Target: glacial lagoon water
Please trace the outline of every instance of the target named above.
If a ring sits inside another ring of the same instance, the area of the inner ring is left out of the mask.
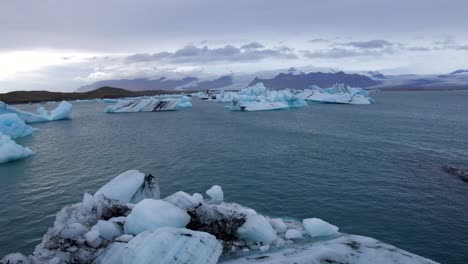
[[[228,111],[223,104],[193,100],[193,108],[175,112],[154,113],[104,114],[105,103],[74,103],[73,120],[34,124],[40,131],[17,142],[33,149],[37,154],[27,159],[0,165],[0,256],[14,252],[30,254],[54,219],[56,212],[66,205],[80,201],[84,192],[94,192],[111,178],[129,169],[138,169],[159,177],[163,197],[179,190],[203,193],[214,184],[222,185],[226,200],[237,202],[253,208],[266,215],[297,218],[318,217],[338,226],[342,232],[369,236],[442,263],[468,263],[468,184],[442,171],[441,166],[448,164],[468,167],[468,92],[382,92],[373,94],[376,104],[363,106],[312,104],[308,107],[295,110],[245,113]],[[26,105],[19,108],[31,109],[37,106]]]

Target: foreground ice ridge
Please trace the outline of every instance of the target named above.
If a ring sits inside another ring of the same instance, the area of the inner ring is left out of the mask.
[[[185,108],[192,107],[191,100],[188,96],[184,96],[179,98],[169,98],[147,97],[141,97],[129,99],[123,99],[119,100],[114,104],[108,105],[104,112],[111,113],[118,113],[141,112],[150,112],[169,111],[173,111],[177,110],[181,108]]]
[[[38,114],[36,114],[25,111],[20,110],[5,103],[0,101],[0,114],[13,113],[17,114],[19,117],[27,123],[40,122],[54,121],[58,120],[69,119],[71,118],[72,105],[65,101],[60,102],[57,107],[48,113],[45,108],[41,106],[37,109]]]
[[[206,191],[211,198],[205,200],[199,192],[192,195],[180,191],[160,200],[158,183],[153,176],[144,174],[135,169],[121,174],[102,187],[95,195],[85,194],[82,202],[65,207],[57,214],[53,227],[49,228],[42,241],[35,249],[32,255],[28,256],[16,253],[5,256],[0,262],[4,264],[9,263],[86,263],[115,264],[142,263],[318,263],[347,263],[351,264],[368,263],[436,263],[371,238],[339,233],[337,227],[317,218],[309,218],[302,221],[286,220],[264,216],[251,209],[235,203],[224,202],[224,195],[220,186],[215,186]]]

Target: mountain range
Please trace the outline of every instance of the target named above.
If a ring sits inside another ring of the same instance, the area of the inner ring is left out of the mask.
[[[135,79],[105,80],[96,82],[79,88],[76,92],[86,92],[94,90],[101,87],[108,86],[122,88],[132,91],[164,90],[169,91],[194,91],[214,89],[237,90],[260,83],[264,84],[267,89],[282,89],[286,88],[297,89],[302,89],[307,88],[312,85],[316,85],[320,87],[329,87],[336,83],[343,83],[350,86],[368,89],[393,90],[455,90],[468,89],[468,70],[460,69],[447,74],[431,75],[419,75],[415,74],[395,75],[385,75],[377,71],[355,72],[347,72],[330,69],[322,69],[306,68],[302,69],[290,68],[271,71],[266,71],[249,74],[236,74],[206,77],[186,76],[179,79],[173,79],[162,77],[155,79],[149,79],[141,78]]]

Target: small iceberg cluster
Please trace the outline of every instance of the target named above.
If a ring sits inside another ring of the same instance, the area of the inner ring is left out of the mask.
[[[400,263],[420,263],[433,264],[434,262],[370,238],[339,233],[337,227],[317,218],[310,218],[300,221],[269,217],[259,214],[253,209],[234,203],[225,202],[222,187],[215,185],[206,192],[209,198],[205,199],[199,192],[192,195],[180,191],[160,200],[159,184],[154,177],[132,169],[121,174],[102,187],[93,195],[86,193],[82,202],[65,207],[57,214],[53,227],[49,228],[42,241],[35,249],[32,255],[28,256],[16,253],[5,256],[0,262],[13,264],[64,263],[89,263],[112,264],[147,263],[272,263]]]
[[[321,103],[346,104],[370,104],[375,103],[373,99],[369,97],[369,92],[361,88],[357,88],[348,86],[343,84],[336,84],[329,88],[323,89],[319,87],[314,85],[296,95],[304,100]]]
[[[114,104],[108,105],[104,112],[111,113],[119,113],[142,112],[148,112],[171,111],[175,111],[182,108],[192,107],[191,100],[188,96],[177,98],[167,98],[145,97],[141,97],[130,99],[123,99],[119,100]]]
[[[20,110],[5,103],[0,101],[0,114],[13,113],[17,114],[19,117],[27,123],[40,122],[54,121],[58,120],[69,119],[71,118],[72,105],[66,101],[62,101],[56,108],[48,113],[42,106],[37,110],[38,114],[36,114]]]
[[[255,85],[235,92],[231,91],[228,92],[223,90],[215,91],[203,92],[195,94],[202,99],[224,103],[230,103],[229,109],[235,111],[255,111],[278,110],[307,106],[307,101],[321,103],[348,104],[371,104],[375,101],[369,97],[369,92],[361,88],[350,87],[343,84],[336,84],[332,87],[323,89],[317,86],[313,85],[307,89],[301,90],[281,89],[283,90],[267,90],[262,82]]]
[[[38,114],[36,114],[20,110],[14,107],[8,105],[0,101],[0,163],[2,163],[24,158],[33,155],[34,153],[30,148],[24,147],[16,143],[13,139],[15,139],[27,136],[38,130],[26,124],[26,122],[42,122],[66,119],[70,119],[72,106],[70,103],[63,101],[53,110],[48,113],[43,107],[39,107]]]
[[[304,99],[300,98],[292,93],[290,89],[278,90],[267,90],[262,82],[251,87],[245,88],[237,92],[228,92],[220,91],[216,96],[216,101],[224,103],[228,102],[232,103],[229,108],[234,111],[251,111],[274,110],[288,109],[291,108],[307,106],[307,104]]]

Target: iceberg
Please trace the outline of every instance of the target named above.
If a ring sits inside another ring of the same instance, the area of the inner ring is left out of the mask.
[[[143,112],[149,112],[170,111],[174,111],[178,109],[181,99],[179,98],[170,98],[160,99],[153,97],[140,97],[135,99],[123,99],[114,104],[107,106],[104,112],[111,113],[120,113]],[[185,102],[184,106],[187,106],[187,102]]]
[[[3,163],[11,161],[25,158],[34,154],[34,152],[30,149],[17,144],[17,143],[10,138],[11,137],[0,132],[0,163]]]
[[[40,122],[54,121],[58,120],[69,119],[71,118],[72,105],[66,101],[62,101],[56,108],[49,113],[42,106],[37,110],[38,114],[36,114],[25,111],[20,110],[5,103],[0,101],[0,114],[14,113],[18,115],[21,119],[27,123]]]
[[[262,82],[255,85],[241,90],[237,92],[226,92],[222,91],[217,95],[216,100],[219,102],[231,102],[230,109],[234,111],[254,111],[277,110],[307,106],[306,101],[292,93],[291,89],[277,90],[267,90]]]
[[[13,139],[23,137],[31,134],[35,131],[37,130],[25,124],[25,123],[17,114],[13,113],[8,113],[10,114],[0,114],[0,132],[8,136]]]
[[[329,88],[323,89],[319,87],[314,85],[303,91],[297,95],[299,97],[305,100],[310,101],[322,103],[349,104],[370,104],[375,103],[373,99],[369,97],[369,92],[361,88],[357,88],[348,86],[343,84],[336,84]]]
[[[179,108],[191,108],[192,106],[191,98],[187,96],[184,96],[179,99],[179,103],[177,107],[177,108],[181,109]]]
[[[362,264],[378,263],[395,264],[435,264],[431,260],[418,256],[371,238],[339,233],[338,228],[317,218],[308,218],[301,221],[291,219],[271,218],[260,214],[250,208],[234,203],[228,203],[219,199],[221,188],[211,188],[209,193],[210,199],[205,200],[201,194],[196,193],[192,195],[179,191],[162,200],[147,197],[136,204],[127,202],[133,198],[132,192],[139,186],[133,183],[134,177],[141,179],[140,172],[132,171],[118,175],[101,189],[125,192],[123,197],[115,196],[115,192],[102,191],[94,195],[86,193],[80,203],[65,207],[57,214],[53,225],[44,236],[41,243],[37,245],[32,255],[28,256],[16,253],[5,256],[0,263],[99,263],[103,264],[154,263],[315,263],[339,263]],[[120,175],[132,175],[129,179]]]
[[[109,198],[117,200],[124,203],[137,203],[146,198],[160,199],[160,189],[158,183],[155,178],[152,174],[147,175],[137,170],[130,170],[119,175],[103,186],[95,193],[95,196],[100,195],[104,195]]]

